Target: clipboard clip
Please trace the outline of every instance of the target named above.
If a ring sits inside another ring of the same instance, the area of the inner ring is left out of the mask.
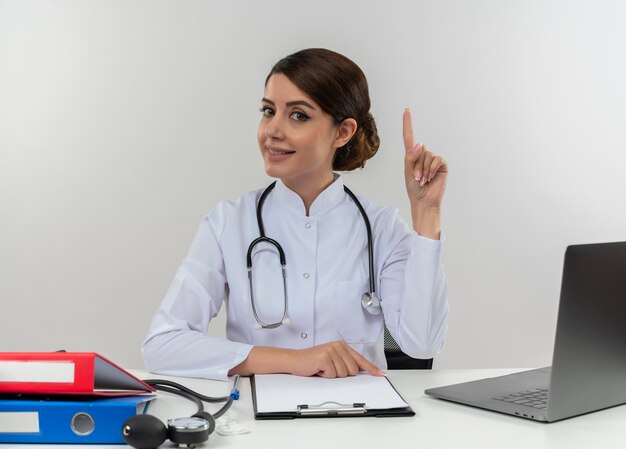
[[[297,413],[302,416],[329,415],[327,416],[340,415],[361,415],[366,413],[365,403],[342,404],[334,401],[328,401],[315,405],[302,404],[297,406]]]

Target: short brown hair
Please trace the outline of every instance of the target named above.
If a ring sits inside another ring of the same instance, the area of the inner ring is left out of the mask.
[[[353,61],[338,53],[323,48],[312,48],[299,51],[283,58],[274,65],[265,81],[266,86],[272,74],[282,73],[301,90],[311,97],[338,124],[349,117],[357,122],[357,130],[348,143],[336,150],[333,162],[333,170],[348,171],[363,167],[368,159],[375,155],[379,147],[380,143],[375,122],[370,112],[370,101],[367,80],[361,69]]]

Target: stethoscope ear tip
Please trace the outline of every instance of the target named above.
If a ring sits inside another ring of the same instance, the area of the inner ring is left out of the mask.
[[[282,320],[282,324],[285,325],[289,325],[290,323],[290,319],[287,317],[286,317]]]
[[[262,327],[261,324],[257,323],[255,323],[253,327],[255,330],[259,330],[263,328]]]

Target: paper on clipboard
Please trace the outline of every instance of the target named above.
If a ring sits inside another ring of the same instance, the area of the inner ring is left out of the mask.
[[[255,375],[256,405],[258,413],[297,412],[299,405],[307,405],[313,407],[325,405],[331,407],[333,403],[345,405],[359,403],[364,403],[366,409],[391,409],[408,407],[407,403],[398,394],[386,377],[376,377],[362,372],[354,376],[342,378],[329,379],[318,377],[305,377],[282,374]]]

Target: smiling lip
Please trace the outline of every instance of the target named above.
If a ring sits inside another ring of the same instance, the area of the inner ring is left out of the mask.
[[[270,161],[275,162],[279,162],[289,158],[291,155],[295,153],[294,151],[275,148],[267,148],[268,157]]]
[[[268,152],[273,155],[287,154],[294,153],[294,151],[290,150],[285,150],[277,148],[267,148]]]

